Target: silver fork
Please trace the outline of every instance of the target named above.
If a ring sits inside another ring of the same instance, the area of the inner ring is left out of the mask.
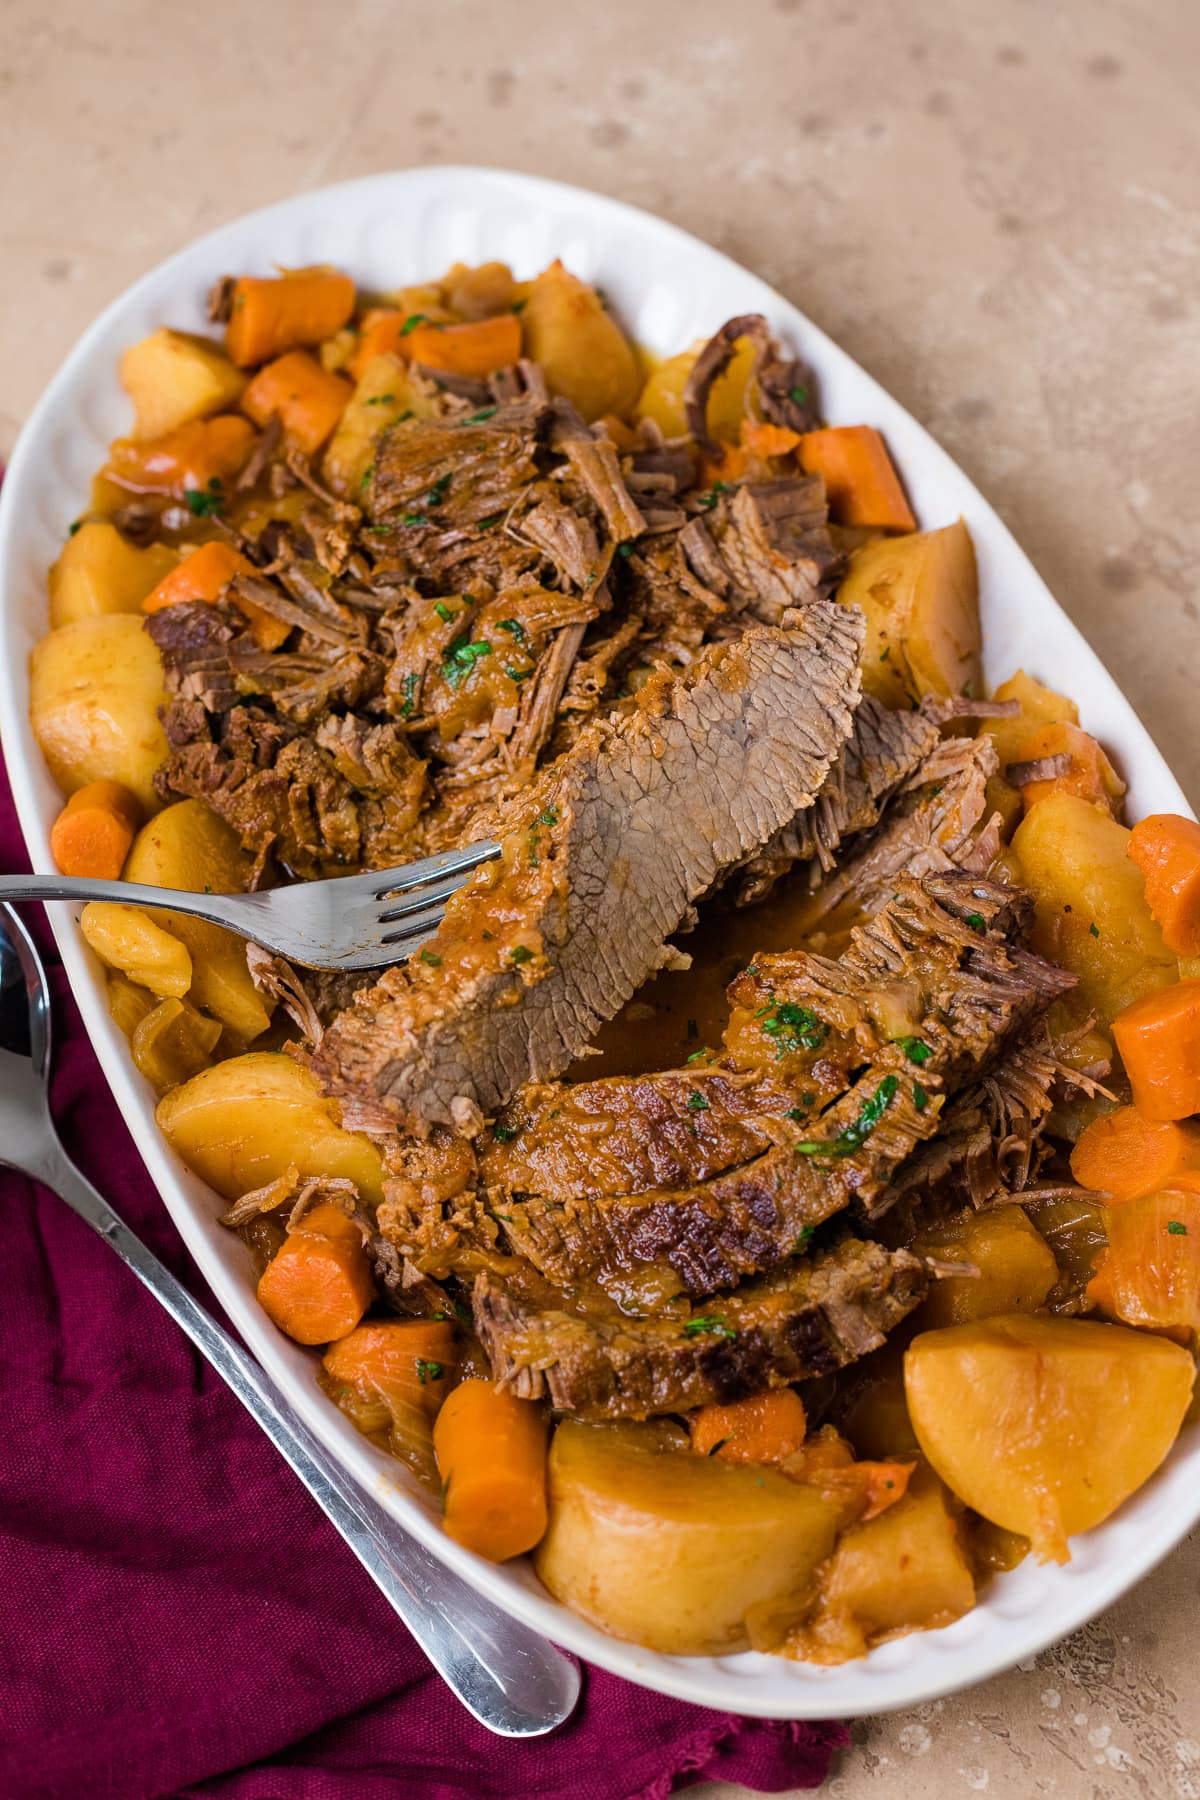
[[[35,943],[13,910],[0,904],[0,1165],[27,1173],[64,1200],[107,1243],[158,1300],[247,1409],[336,1528],[459,1700],[488,1729],[503,1736],[532,1737],[556,1728],[573,1710],[581,1687],[577,1668],[534,1631],[504,1614],[441,1563],[422,1543],[407,1535],[328,1453],[249,1353],[233,1340],[140,1240],[72,1162],[57,1135],[47,1102],[51,1038],[49,983]]]
[[[499,855],[499,844],[485,840],[397,868],[245,894],[201,894],[120,881],[93,880],[41,874],[0,876],[0,901],[104,901],[184,912],[218,924],[304,967],[335,970],[374,969],[408,959],[435,932],[449,898],[481,864]]]

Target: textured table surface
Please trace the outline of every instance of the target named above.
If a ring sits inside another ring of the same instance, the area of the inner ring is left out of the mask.
[[[534,0],[517,9],[475,0],[350,0],[322,9],[214,0],[201,7],[4,0],[0,63],[0,454],[82,326],[153,262],[233,214],[328,181],[416,162],[490,162],[593,186],[652,209],[712,241],[778,285],[930,427],[1000,509],[1067,609],[1115,672],[1195,800],[1200,800],[1200,743],[1195,728],[1200,641],[1194,571],[1200,547],[1200,110],[1200,10],[1182,0],[893,0],[612,1],[591,10]],[[1200,1666],[1191,1641],[1200,1593],[1200,1537],[1100,1621],[1024,1668],[955,1699],[861,1724],[827,1791],[837,1800],[988,1795],[1200,1800]]]

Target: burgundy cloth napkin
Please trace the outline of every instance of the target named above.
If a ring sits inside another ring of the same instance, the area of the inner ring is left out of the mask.
[[[699,1781],[723,1779],[768,1792],[818,1785],[847,1734],[843,1725],[756,1721],[675,1702],[591,1669],[577,1715],[550,1738],[522,1744],[490,1736],[459,1707],[352,1556],[249,1417],[138,1282],[66,1207],[24,1178],[0,1171],[0,1796],[20,1800],[474,1800],[518,1796],[560,1800],[653,1800]],[[55,979],[55,1113],[69,1151],[158,1255],[212,1307],[122,1124],[75,1010],[40,914],[32,916]],[[27,868],[6,779],[0,768],[0,870]]]

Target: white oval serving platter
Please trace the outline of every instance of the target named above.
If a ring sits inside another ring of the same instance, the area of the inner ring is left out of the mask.
[[[1129,781],[1130,815],[1191,809],[1138,718],[987,502],[930,436],[833,342],[764,282],[690,235],[626,204],[550,181],[486,168],[434,167],[377,175],[294,198],[230,223],[174,256],[133,285],[88,328],[49,386],[20,436],[0,497],[0,733],[21,823],[35,869],[53,870],[47,834],[61,800],[33,740],[27,719],[29,651],[47,627],[46,575],[112,438],[128,428],[130,407],[116,379],[119,353],[162,323],[191,331],[202,327],[206,291],[219,275],[331,261],[369,287],[392,287],[434,276],[455,261],[505,260],[526,277],[556,257],[602,287],[633,338],[662,353],[682,348],[738,312],[759,311],[815,369],[823,412],[832,422],[873,424],[884,432],[924,527],[964,517],[975,541],[980,573],[988,679],[995,683],[1020,666],[1068,690]],[[663,1656],[608,1638],[550,1599],[525,1561],[494,1568],[444,1537],[434,1509],[393,1462],[358,1435],[316,1385],[312,1358],[276,1331],[256,1304],[250,1257],[240,1241],[216,1223],[216,1199],[171,1153],[154,1124],[154,1099],[108,1012],[101,975],[67,907],[50,912],[67,974],[116,1100],[178,1230],[234,1325],[304,1418],[363,1484],[377,1492],[398,1521],[500,1606],[586,1659],[628,1679],[705,1706],[770,1717],[816,1718],[883,1712],[931,1699],[1003,1671],[1095,1615],[1139,1579],[1200,1519],[1200,1427],[1187,1429],[1159,1474],[1106,1525],[1072,1542],[1073,1558],[1064,1568],[1027,1563],[990,1583],[975,1611],[948,1627],[887,1643],[860,1660],[830,1670],[749,1653],[696,1659]]]

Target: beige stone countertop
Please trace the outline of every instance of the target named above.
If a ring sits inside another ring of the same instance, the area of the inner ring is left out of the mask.
[[[554,175],[644,205],[710,240],[780,287],[927,424],[992,500],[1132,699],[1194,800],[1200,798],[1200,640],[1194,570],[1200,547],[1200,9],[1193,0],[745,0],[614,0],[590,9],[562,1],[342,0],[335,6],[216,0],[192,7],[152,0],[4,0],[0,53],[0,454],[79,331],[108,300],[160,258],[226,218],[318,184],[413,163],[481,162]],[[832,1800],[937,1800],[958,1794],[1200,1800],[1200,1663],[1191,1640],[1200,1599],[1200,1538],[1195,1538],[1100,1621],[1016,1672],[946,1701],[860,1724],[827,1789]]]

